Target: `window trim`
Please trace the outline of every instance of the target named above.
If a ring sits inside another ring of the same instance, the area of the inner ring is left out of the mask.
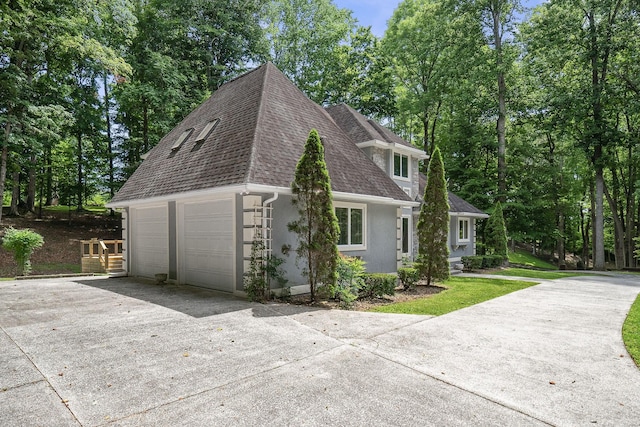
[[[410,181],[411,173],[411,156],[402,153],[397,151],[394,151],[391,157],[391,169],[394,180],[395,179],[406,181]],[[395,159],[396,155],[400,157],[400,175],[396,175],[395,170]],[[403,171],[402,164],[402,157],[407,159],[406,177],[402,175]]]
[[[456,243],[470,243],[471,239],[471,218],[465,217],[457,217],[456,238]],[[466,228],[467,234],[466,238],[460,236],[463,229],[461,226],[463,222],[467,224]]]
[[[333,202],[334,212],[338,208],[344,208],[348,209],[348,228],[349,230],[348,241],[351,241],[351,209],[357,209],[362,211],[362,244],[355,244],[337,245],[340,251],[352,251],[367,250],[367,205],[363,204],[343,202]]]
[[[412,253],[412,237],[413,239],[412,232],[412,215],[401,215],[401,252],[403,256],[410,256]],[[404,251],[404,236],[403,223],[406,218],[407,222],[407,252]]]

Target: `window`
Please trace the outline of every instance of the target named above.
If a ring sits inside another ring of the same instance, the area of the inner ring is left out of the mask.
[[[339,226],[340,233],[338,243],[341,250],[350,249],[365,249],[365,243],[364,239],[365,233],[365,206],[352,204],[336,204],[335,211]]]
[[[470,222],[468,218],[460,218],[458,222],[458,242],[469,242],[470,240],[469,234]]]
[[[191,134],[193,132],[193,128],[190,128],[186,130],[182,132],[182,133],[175,142],[171,148],[171,150],[176,151],[180,149],[180,148],[188,138]]]
[[[219,117],[208,122],[207,124],[200,133],[195,140],[196,143],[202,143],[212,132],[217,126],[220,120]]]
[[[402,254],[409,254],[410,252],[409,247],[410,249],[410,221],[409,217],[404,216],[400,219],[402,219]]]
[[[409,174],[408,169],[409,169],[408,160],[408,156],[403,155],[398,153],[394,153],[394,176],[397,177],[408,178]]]

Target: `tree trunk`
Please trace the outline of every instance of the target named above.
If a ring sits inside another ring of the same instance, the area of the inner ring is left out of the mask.
[[[604,182],[603,171],[601,167],[596,166],[595,183],[595,198],[594,202],[595,206],[594,219],[594,233],[593,237],[594,251],[594,270],[605,271],[605,265],[604,234],[604,215],[603,210],[604,188]]]
[[[430,129],[428,115],[425,111],[423,118],[422,116],[422,120],[424,136],[423,139],[424,149],[425,153],[431,156],[433,149],[430,145],[429,130]]]
[[[565,220],[564,213],[559,209],[558,216],[558,232],[557,243],[558,261],[558,265],[560,269],[564,269],[566,267],[565,254]]]
[[[46,191],[45,189],[46,198],[45,205],[49,207],[52,203],[52,176],[51,147],[46,145],[44,152],[45,159]]]
[[[114,189],[114,167],[113,144],[111,130],[110,105],[107,76],[106,71],[103,77],[104,92],[105,112],[106,125],[107,142],[109,165],[109,193],[111,198],[113,198],[115,192]],[[113,213],[113,210],[110,211]]]
[[[76,191],[77,203],[77,211],[81,211],[83,207],[83,184],[82,151],[82,134],[78,132],[77,137],[77,160],[78,164],[77,177],[77,187]]]
[[[506,88],[504,68],[504,61],[502,48],[501,17],[502,9],[498,1],[492,6],[493,32],[495,47],[498,94],[498,115],[496,129],[497,129],[498,151],[498,189],[497,200],[504,204],[506,201],[506,194],[507,190],[506,181],[506,94]]]
[[[585,217],[584,210],[581,203],[580,210],[580,217],[581,221],[580,224],[580,228],[582,240],[582,247],[581,256],[585,270],[589,267],[589,232],[590,226],[588,218],[585,221]]]
[[[9,216],[19,216],[18,208],[20,197],[20,173],[19,169],[15,169],[12,173],[12,195]]]
[[[617,269],[623,269],[625,266],[626,253],[625,255],[625,235],[623,223],[625,218],[620,218],[617,213],[617,201],[611,197],[611,196],[605,184],[604,187],[604,192],[611,210],[614,223],[615,247],[615,261]]]
[[[36,184],[36,168],[37,158],[35,154],[32,154],[30,158],[29,164],[28,177],[28,187],[26,204],[28,211],[34,213],[35,211]]]
[[[5,125],[4,139],[1,150],[0,155],[0,224],[2,224],[2,213],[3,215],[2,207],[4,203],[4,192],[5,188],[7,167],[8,157],[8,143],[9,137],[11,133],[11,123],[7,122]]]

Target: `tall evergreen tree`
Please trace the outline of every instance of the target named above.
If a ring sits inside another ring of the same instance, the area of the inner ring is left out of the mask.
[[[297,249],[298,260],[305,259],[306,263],[302,273],[308,278],[310,288],[311,300],[315,300],[317,287],[321,285],[333,285],[336,280],[336,272],[338,257],[337,245],[339,234],[338,222],[333,208],[331,187],[329,175],[324,158],[324,149],[317,130],[312,129],[305,145],[304,152],[297,165],[294,180],[291,185],[293,195],[292,203],[297,210],[299,215],[298,219],[288,224],[289,230],[298,234],[299,245]]]
[[[486,238],[486,247],[496,255],[502,255],[506,260],[508,256],[507,239],[506,228],[501,204],[498,200],[494,209],[493,213],[488,220],[485,228]]]
[[[440,150],[436,146],[429,164],[426,185],[421,209],[417,226],[419,247],[418,267],[422,277],[426,278],[428,286],[432,279],[444,280],[449,277],[448,249],[447,240],[449,232],[449,211],[448,196],[445,178],[444,167]]]

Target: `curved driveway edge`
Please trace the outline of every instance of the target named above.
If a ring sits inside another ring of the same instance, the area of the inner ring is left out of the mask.
[[[0,425],[312,425],[636,425],[640,415],[640,373],[622,345],[620,330],[631,303],[640,290],[638,275],[609,277],[592,276],[551,281],[440,317],[396,315],[321,310],[277,304],[254,304],[212,292],[185,287],[159,286],[133,279],[83,278],[0,282]]]

